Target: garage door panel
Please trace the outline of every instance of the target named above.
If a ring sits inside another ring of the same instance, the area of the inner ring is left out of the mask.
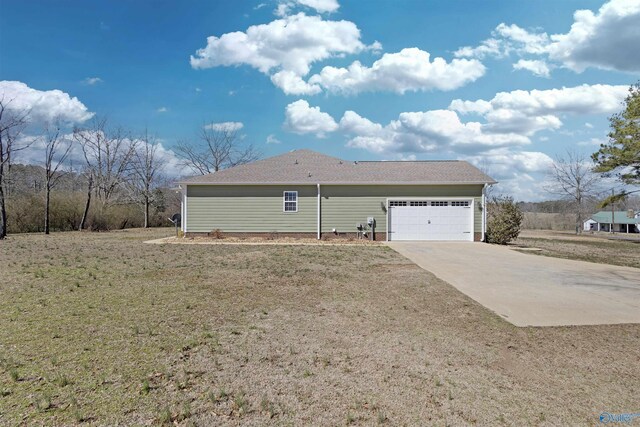
[[[389,240],[438,240],[453,241],[458,240],[467,241],[472,240],[473,217],[472,200],[439,201],[420,200],[418,201],[406,201],[390,203],[389,212],[389,222],[390,226],[389,235]]]

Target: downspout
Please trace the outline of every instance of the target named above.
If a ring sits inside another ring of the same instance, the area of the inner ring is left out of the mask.
[[[319,183],[317,185],[317,239],[320,240],[321,238],[321,187]]]
[[[184,191],[183,198],[183,206],[184,214],[182,218],[183,232],[183,237],[186,237],[187,231],[187,218],[188,214],[187,209],[187,199],[188,187],[185,183],[183,193]]]
[[[481,241],[485,243],[486,222],[486,189],[488,185],[488,184],[485,183],[482,190],[482,220]]]

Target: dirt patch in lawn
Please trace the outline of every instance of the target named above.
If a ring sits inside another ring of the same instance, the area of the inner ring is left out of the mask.
[[[552,233],[527,233],[517,239],[514,243],[514,249],[533,254],[607,264],[640,268],[640,240],[609,239],[587,235],[581,236],[561,234]],[[530,248],[537,248],[539,251],[531,251]]]
[[[0,295],[0,424],[73,424],[87,421],[99,425],[130,424],[227,425],[343,425],[595,424],[601,411],[635,412],[640,381],[640,325],[546,328],[515,328],[443,282],[415,266],[387,247],[191,245],[146,245],[142,243],[169,231],[131,231],[115,233],[72,233],[14,236],[0,244],[1,274]]]

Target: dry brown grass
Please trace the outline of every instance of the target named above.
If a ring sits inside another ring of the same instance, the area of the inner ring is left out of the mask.
[[[640,325],[546,328],[516,328],[386,247],[147,245],[141,243],[169,231],[127,231],[97,234],[75,233],[15,236],[0,244],[0,424],[63,425],[85,422],[99,425],[176,423],[182,425],[438,425],[487,424],[524,425],[595,424],[601,411],[635,412],[640,391]]]
[[[616,233],[612,236],[607,233],[586,233],[579,235],[567,232],[547,231],[524,231],[514,243],[516,245],[539,248],[541,252],[527,252],[541,255],[599,263],[640,268],[640,236],[635,234]]]

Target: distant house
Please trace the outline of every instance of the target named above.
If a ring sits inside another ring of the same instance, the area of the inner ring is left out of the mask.
[[[486,226],[485,189],[496,181],[465,161],[348,161],[307,150],[295,150],[284,154],[185,180],[180,183],[182,190],[182,229],[185,235],[205,234],[217,230],[227,235],[279,234],[311,237],[352,236],[356,235],[383,240],[442,240],[479,241],[484,239]]]
[[[584,222],[584,231],[600,231],[609,232],[613,228],[613,232],[632,233],[640,233],[640,212],[634,212],[631,218],[627,211],[615,211],[612,218],[612,211],[601,211],[592,215],[588,220]]]

